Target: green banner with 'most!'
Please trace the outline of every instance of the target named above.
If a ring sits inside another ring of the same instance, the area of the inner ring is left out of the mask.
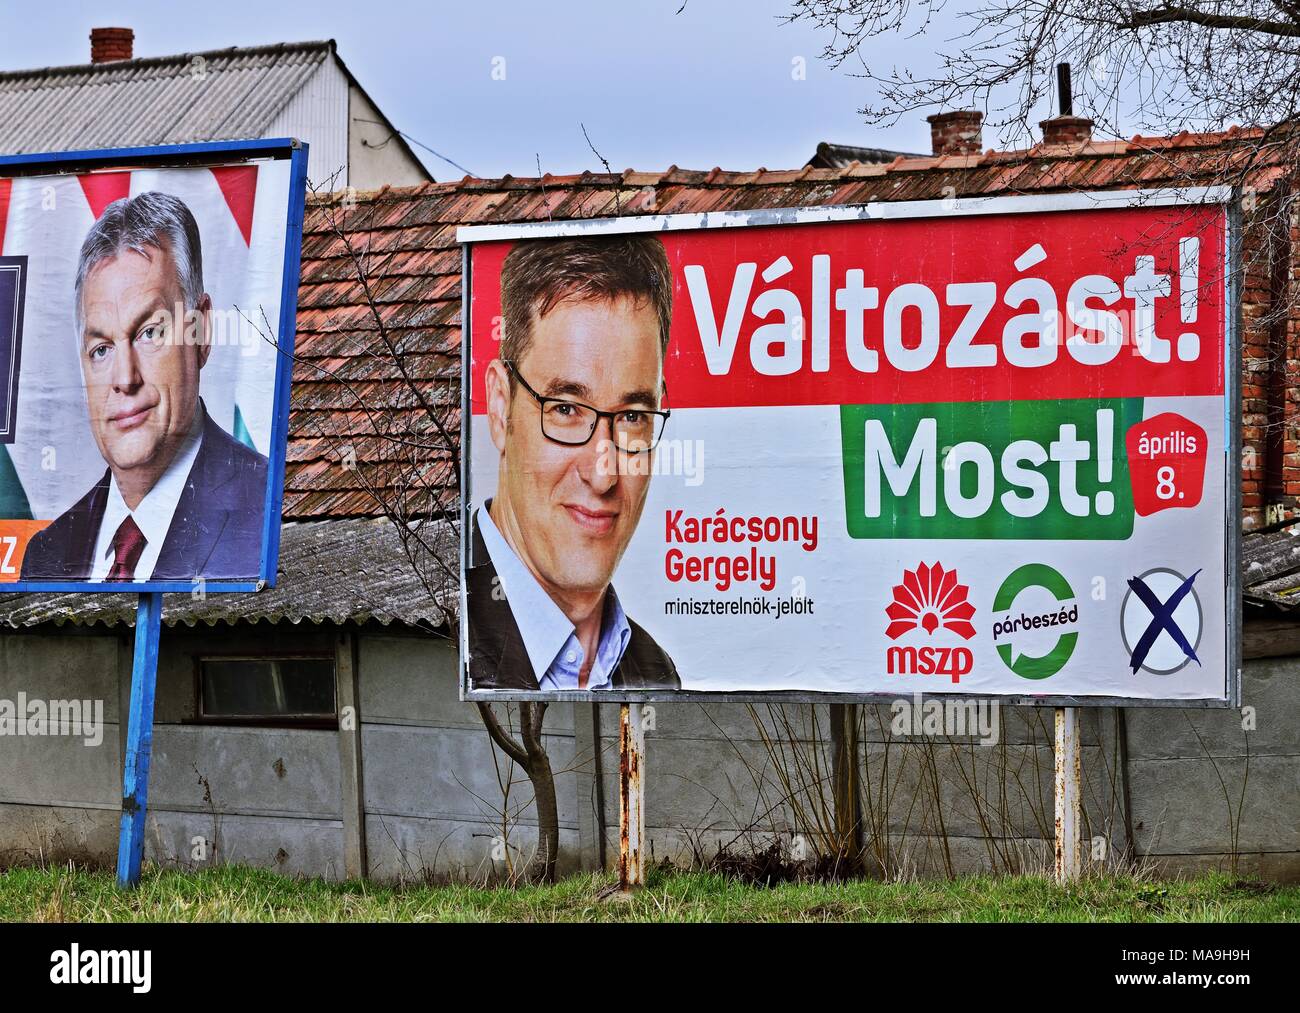
[[[1123,540],[1132,534],[1135,514],[1123,434],[1142,417],[1142,398],[846,406],[840,408],[846,512],[849,534],[855,538]]]

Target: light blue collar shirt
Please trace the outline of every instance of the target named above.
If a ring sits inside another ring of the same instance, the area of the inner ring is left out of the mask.
[[[479,529],[521,636],[540,690],[579,690],[579,676],[585,657],[573,625],[537,581],[506,541],[485,507],[477,511]],[[588,677],[587,690],[607,689],[630,640],[630,625],[611,585],[606,592],[600,637]]]

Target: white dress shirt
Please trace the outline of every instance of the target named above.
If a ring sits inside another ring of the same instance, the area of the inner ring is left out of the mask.
[[[107,501],[95,545],[91,581],[106,580],[115,560],[113,538],[126,517],[131,516],[145,538],[145,545],[134,571],[134,581],[149,580],[157,562],[192,467],[201,445],[203,433],[204,413],[201,407],[196,412],[190,431],[172,462],[134,510],[128,509],[114,478],[110,479]]]

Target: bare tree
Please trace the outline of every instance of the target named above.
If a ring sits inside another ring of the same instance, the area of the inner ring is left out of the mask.
[[[1175,4],[1152,0],[967,0],[794,0],[788,20],[812,23],[832,35],[822,54],[834,66],[855,62],[878,94],[860,111],[872,122],[889,122],[914,111],[931,107],[981,108],[1006,143],[1023,139],[1043,113],[1050,114],[1057,62],[1070,62],[1081,71],[1075,77],[1075,111],[1093,119],[1098,131],[1116,138],[1139,132],[1171,133],[1182,129],[1222,130],[1231,125],[1268,126],[1295,121],[1300,108],[1300,2],[1292,0],[1190,0]],[[919,35],[936,42],[937,69],[926,74],[888,64],[893,39]]]
[[[1287,339],[1290,319],[1300,310],[1292,236],[1300,228],[1300,0],[794,0],[786,21],[812,24],[830,36],[822,55],[832,66],[849,68],[868,83],[869,99],[860,111],[869,124],[886,125],[924,110],[978,109],[1003,147],[1027,148],[1036,140],[1035,123],[1052,116],[1057,63],[1071,63],[1071,112],[1092,120],[1091,134],[1100,141],[1139,135],[1165,137],[1185,132],[1215,134],[1212,138],[1180,137],[1186,148],[1133,136],[1126,150],[1141,157],[1150,176],[1116,179],[1114,186],[1155,186],[1142,180],[1159,177],[1159,186],[1219,185],[1234,188],[1240,195],[1245,239],[1241,247],[1240,277],[1250,386],[1244,388],[1242,469],[1254,470],[1256,460],[1281,461],[1300,405],[1288,392]],[[931,71],[894,64],[899,40],[919,37],[933,43],[936,60]],[[1285,466],[1269,465],[1264,494],[1271,501],[1263,523],[1286,523]]]
[[[1005,148],[1031,147],[1038,122],[1053,115],[1058,63],[1070,63],[1072,113],[1092,120],[1091,136],[1115,141],[1136,134],[1167,136],[1191,130],[1225,135],[1216,152],[1185,160],[1137,135],[1129,148],[1163,161],[1162,174],[1166,186],[1212,184],[1239,188],[1251,240],[1244,271],[1284,275],[1296,209],[1296,166],[1300,165],[1300,0],[794,0],[787,21],[810,23],[830,35],[822,55],[834,67],[858,67],[852,72],[869,83],[870,99],[859,111],[870,124],[885,125],[926,110],[978,109]],[[898,39],[919,37],[934,43],[933,70],[894,65]],[[1275,293],[1268,317],[1256,321],[1261,328],[1282,325],[1298,303],[1289,285]],[[1255,185],[1267,178],[1266,193]]]
[[[391,254],[373,251],[376,206],[373,201],[358,202],[352,190],[329,194],[313,193],[314,209],[341,253],[342,267],[332,271],[331,280],[343,281],[354,290],[349,304],[363,307],[362,318],[330,316],[328,332],[337,344],[329,357],[296,358],[296,362],[333,382],[328,404],[295,404],[295,425],[325,441],[344,467],[355,471],[359,484],[393,528],[409,566],[443,620],[431,632],[456,629],[459,580],[459,532],[461,392],[459,358],[432,346],[425,331],[411,332],[394,327],[384,309],[393,288],[410,280],[391,270]],[[554,774],[543,742],[544,703],[519,703],[517,736],[508,712],[504,717],[490,703],[477,704],[492,743],[526,771],[533,789],[540,841],[526,879],[551,881],[555,878],[560,837]],[[339,412],[349,415],[346,426],[336,424]]]

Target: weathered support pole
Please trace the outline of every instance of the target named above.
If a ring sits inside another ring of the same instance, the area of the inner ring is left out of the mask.
[[[644,882],[643,856],[644,850],[644,796],[645,756],[642,705],[623,703],[620,707],[620,821],[619,888],[626,893],[641,887]]]
[[[1055,815],[1055,876],[1058,883],[1073,882],[1082,876],[1081,827],[1081,758],[1077,707],[1055,708],[1054,789]]]
[[[117,883],[122,887],[138,885],[142,861],[152,740],[152,731],[162,606],[162,594],[154,592],[139,594],[135,624],[133,666],[131,682],[127,738],[123,767],[123,789],[117,869]]]
[[[357,663],[358,654],[355,636],[350,631],[337,634],[335,645],[336,694],[339,708],[339,745],[344,857],[344,875],[350,879],[364,879],[368,872],[366,845],[364,783],[362,748],[362,731]]]

